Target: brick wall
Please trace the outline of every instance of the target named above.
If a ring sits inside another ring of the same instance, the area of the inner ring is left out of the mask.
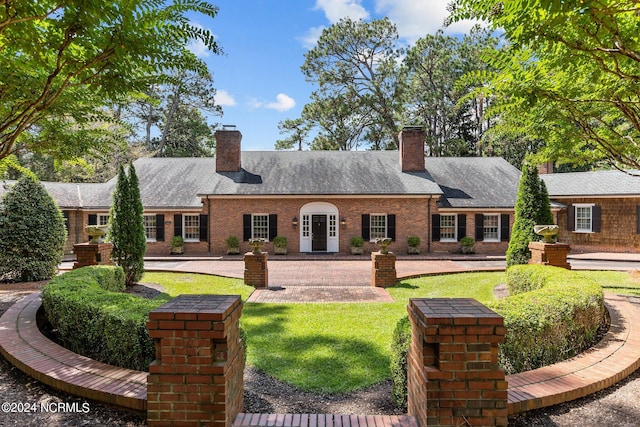
[[[475,239],[475,217],[476,213],[487,213],[500,215],[505,214],[509,214],[509,229],[511,234],[514,218],[514,212],[511,210],[505,210],[503,211],[496,211],[486,212],[482,211],[465,213],[466,217],[466,236],[470,237]],[[504,255],[508,247],[508,241],[504,242],[486,242],[476,240],[475,245],[475,252],[485,254],[497,254]],[[432,252],[445,252],[454,253],[459,252],[460,248],[459,242],[449,242],[431,241]],[[446,214],[462,214],[462,212],[453,212],[447,211]],[[439,213],[437,210],[432,212],[434,215]],[[428,225],[431,226],[431,221]]]
[[[84,234],[83,213],[78,210],[64,210],[68,218],[67,227],[67,238],[64,247],[64,253],[67,254],[73,253],[73,245],[77,243],[87,242],[89,240],[87,235]]]
[[[565,205],[584,204],[594,204],[601,207],[601,231],[592,233],[582,233],[567,230],[567,210],[563,209],[557,213],[557,221],[559,228],[558,242],[570,243],[571,247],[571,253],[602,251],[617,252],[640,252],[640,236],[637,232],[637,207],[640,203],[640,198],[603,198],[599,199],[589,198],[574,198],[570,199],[558,199],[557,201]]]
[[[251,251],[248,242],[243,242],[243,214],[259,213],[264,214],[276,214],[278,222],[278,234],[288,238],[288,253],[296,253],[300,251],[300,234],[301,224],[300,210],[305,204],[313,202],[326,202],[334,204],[338,210],[338,232],[340,253],[350,252],[350,237],[362,235],[362,214],[383,213],[396,215],[396,240],[388,249],[397,253],[406,253],[407,247],[406,241],[409,236],[416,235],[422,239],[422,249],[426,252],[429,221],[428,220],[428,203],[432,203],[432,210],[435,210],[435,201],[423,198],[295,198],[276,197],[272,199],[228,198],[211,199],[211,213],[209,217],[211,234],[211,251],[215,254],[226,254],[225,239],[234,234],[241,242],[240,253]],[[370,252],[378,250],[374,243],[365,242],[365,251]],[[262,249],[273,254],[273,245],[269,241]],[[346,227],[339,225],[340,218],[346,218]],[[293,228],[292,221],[294,217],[298,218],[298,226]]]

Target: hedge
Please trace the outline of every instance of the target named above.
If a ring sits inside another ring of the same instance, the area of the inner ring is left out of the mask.
[[[54,278],[43,288],[42,295],[43,305],[50,324],[57,330],[63,346],[82,355],[110,364],[136,370],[146,370],[155,357],[154,341],[149,337],[146,327],[149,312],[163,304],[165,300],[150,300],[120,292],[125,289],[124,274],[122,268],[109,266],[90,266],[71,271]]]
[[[556,267],[536,265],[514,265],[507,270],[507,282],[512,296],[489,303],[487,306],[503,316],[507,332],[505,343],[500,345],[499,356],[501,366],[510,374],[538,368],[572,357],[594,344],[605,318],[604,295],[600,285],[569,270]]]
[[[507,279],[510,296],[487,304],[492,309],[503,317],[507,329],[506,340],[499,346],[499,365],[509,374],[535,369],[567,359],[583,351],[595,343],[599,330],[604,323],[605,312],[603,291],[600,285],[571,271],[556,267],[533,265],[514,265],[507,270]],[[407,355],[411,337],[411,326],[406,315],[397,324],[393,334],[391,361],[392,394],[395,402],[400,406],[406,405],[407,393]]]

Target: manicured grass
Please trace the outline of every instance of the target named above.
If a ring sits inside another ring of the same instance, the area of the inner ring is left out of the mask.
[[[603,288],[605,292],[627,295],[640,296],[640,273],[636,272],[602,271],[579,271],[578,273],[598,282]]]
[[[391,303],[345,304],[245,304],[241,323],[247,332],[248,348],[247,360],[249,364],[262,370],[274,377],[295,385],[304,390],[328,393],[341,393],[361,389],[389,378],[389,363],[391,335],[398,320],[406,314],[406,306],[410,297],[472,297],[485,301],[492,299],[492,290],[495,285],[504,282],[504,273],[469,273],[446,276],[427,277],[403,281],[398,287],[388,289],[395,301]],[[187,293],[241,294],[244,301],[254,289],[243,285],[241,280],[191,274],[161,273],[146,273],[142,281],[161,284],[170,296]]]
[[[162,285],[166,289],[166,293],[156,298],[167,299],[172,298],[182,294],[210,294],[233,295],[240,295],[243,301],[246,301],[253,291],[253,287],[244,285],[241,279],[226,278],[217,276],[199,274],[183,273],[146,272],[142,278],[141,283],[154,283]]]

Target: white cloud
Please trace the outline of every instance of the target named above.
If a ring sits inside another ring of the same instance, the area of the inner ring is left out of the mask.
[[[315,8],[323,11],[326,17],[332,24],[337,22],[341,19],[347,17],[356,21],[360,19],[368,19],[370,15],[367,11],[361,4],[361,0],[317,0]]]
[[[272,109],[282,112],[287,111],[295,107],[296,103],[294,99],[283,93],[279,93],[276,97],[276,102],[272,102],[265,105],[265,108]]]
[[[307,31],[306,35],[299,38],[304,48],[308,49],[312,49],[316,46],[317,42],[321,35],[323,31],[326,27],[321,25],[317,27],[312,27]]]
[[[397,26],[400,37],[407,39],[411,44],[419,38],[429,34],[433,34],[443,26],[445,19],[449,14],[446,8],[450,0],[376,0],[376,4],[375,9],[377,13],[389,17]],[[452,24],[444,31],[448,34],[465,33],[477,22],[467,21]]]
[[[233,96],[226,91],[224,90],[217,90],[215,95],[214,96],[215,104],[221,106],[235,106],[236,102]]]
[[[296,103],[294,99],[287,95],[283,93],[279,93],[276,97],[276,101],[266,103],[259,100],[255,98],[250,98],[248,102],[248,106],[252,109],[256,109],[263,108],[276,110],[282,112],[287,111],[295,107]]]

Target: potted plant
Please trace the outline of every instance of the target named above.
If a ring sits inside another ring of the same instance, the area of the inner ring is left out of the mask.
[[[274,249],[274,253],[278,255],[286,255],[287,253],[287,246],[288,242],[286,237],[282,236],[276,236],[273,240]]]
[[[390,238],[385,237],[383,238],[377,238],[375,239],[375,243],[380,249],[380,254],[388,254],[388,246],[392,243],[392,239]]]
[[[474,253],[474,249],[475,243],[474,239],[470,237],[464,237],[460,240],[461,250],[463,254],[470,254]]]
[[[417,236],[409,236],[407,240],[408,247],[407,252],[409,254],[418,254],[420,253],[420,249],[421,239]]]
[[[261,254],[262,252],[261,248],[263,247],[265,243],[265,239],[261,238],[251,238],[250,240],[249,238],[249,243],[252,248],[252,253],[255,254]]]
[[[239,239],[235,236],[230,236],[225,240],[227,249],[227,255],[237,255],[240,253],[239,244]]]
[[[184,252],[184,239],[180,236],[174,236],[171,240],[171,247],[170,254],[183,254]]]
[[[351,254],[354,255],[362,255],[364,251],[364,239],[360,236],[355,236],[350,239]]]

